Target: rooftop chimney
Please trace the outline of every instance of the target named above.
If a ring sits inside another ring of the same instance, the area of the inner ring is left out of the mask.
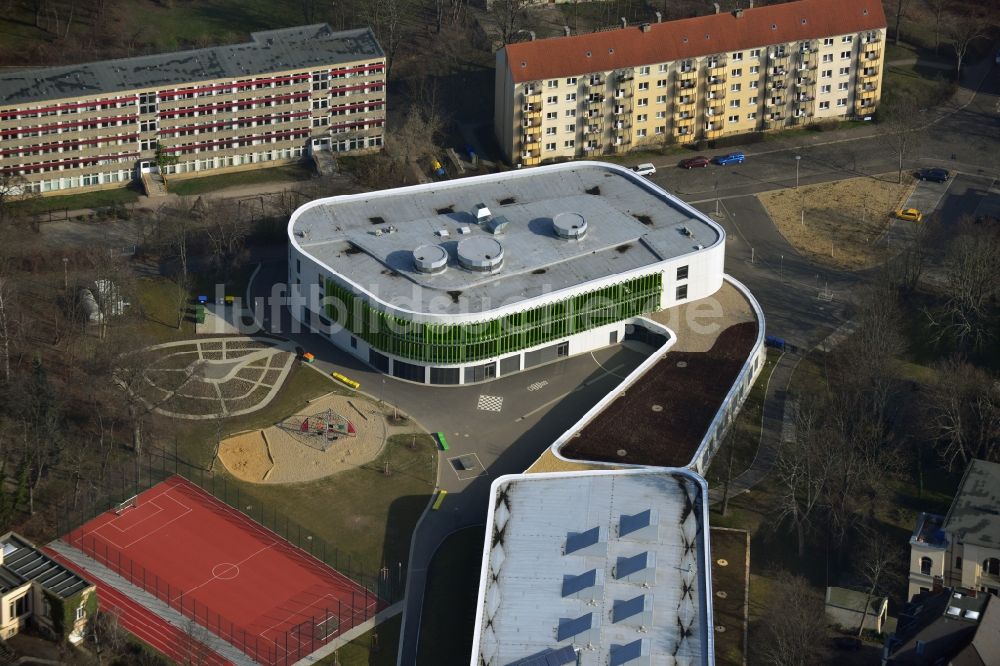
[[[627,21],[626,17],[621,17],[620,20],[622,28],[627,28]]]
[[[567,37],[571,35],[571,30],[569,26],[567,25],[563,25],[564,35]]]
[[[715,14],[719,14],[721,10],[719,3],[715,2],[716,3],[713,3],[715,11]]]
[[[657,20],[657,24],[662,22],[662,14],[660,11],[656,11],[655,14]]]

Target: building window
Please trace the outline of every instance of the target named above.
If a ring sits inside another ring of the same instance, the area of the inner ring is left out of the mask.
[[[751,66],[749,71],[751,75],[758,74],[759,74],[760,68],[759,66],[755,65],[756,66]]]
[[[922,575],[930,575],[932,567],[933,562],[931,558],[926,556],[921,558],[920,563],[920,571]]]
[[[554,142],[549,142],[551,143],[546,143],[544,147],[546,151],[555,151],[558,145]]]
[[[666,95],[660,95],[655,98],[656,103],[658,104],[662,104],[666,103]]]
[[[666,117],[666,112],[664,111],[657,111],[655,117],[658,119],[665,119]]]
[[[636,136],[639,138],[643,138],[647,136],[647,130],[644,128],[636,130]]]
[[[665,132],[665,126],[656,126],[653,132],[657,135],[663,135]]]
[[[848,67],[843,67],[839,69],[839,75],[842,76],[846,76],[850,74],[850,68]]]
[[[955,560],[955,568],[957,569],[961,569],[963,561],[962,562],[962,557],[958,556],[957,556]]]
[[[676,294],[676,300],[683,300],[687,298],[687,293],[688,287],[685,283],[684,285],[680,285],[676,287],[675,296]]]
[[[637,101],[637,106],[642,107],[648,106],[648,98],[639,98]]]
[[[826,38],[822,41],[824,46],[829,46],[833,45],[834,41],[833,38]]]
[[[676,279],[679,281],[688,279],[689,271],[689,265],[685,265],[677,268],[676,275]]]
[[[546,103],[549,104],[557,104],[558,102],[558,96],[548,96],[546,99]]]
[[[82,620],[86,618],[86,612],[85,607],[81,605],[81,606],[76,608],[75,613],[75,620],[78,621]]]
[[[577,97],[576,93],[570,93],[565,96],[565,101],[569,102],[571,101],[575,101]]]
[[[143,151],[151,151],[156,149],[157,145],[157,141],[154,139],[146,139],[140,141],[140,149]]]
[[[761,49],[752,49],[750,52],[750,57],[759,59],[761,54]]]
[[[657,80],[656,85],[659,88],[665,88],[667,85],[667,79],[661,79]]]
[[[756,112],[751,112],[746,115],[746,119],[751,121],[756,120],[757,116]]]
[[[847,105],[847,98],[839,98],[841,99],[837,99],[837,106],[839,107],[843,107]]]
[[[840,82],[838,85],[838,90],[842,91],[846,91],[847,90],[849,86],[847,82]]]
[[[740,108],[741,103],[740,99],[734,99],[730,101],[730,108]]]
[[[574,133],[576,130],[575,122],[574,124],[567,124],[565,127],[565,132],[570,133]]]
[[[643,91],[648,90],[649,88],[649,83],[648,81],[646,82],[640,82],[638,85],[638,90]]]
[[[548,136],[555,135],[557,132],[557,128],[553,127],[546,127],[545,130],[545,134]]]
[[[984,560],[982,568],[984,574],[994,576],[1000,576],[1000,559],[996,558],[989,558]]]
[[[822,85],[820,88],[820,93],[822,94],[826,93],[830,93],[833,87],[829,84],[825,84],[827,85]]]
[[[667,71],[668,69],[668,65],[664,63],[662,63],[658,65],[658,72],[662,73]]]
[[[551,112],[546,112],[546,117],[545,115],[546,120],[553,120],[558,118],[558,112],[554,111],[549,111]]]
[[[822,57],[822,62],[825,63],[829,63],[833,61],[833,54],[824,54]]]
[[[747,86],[751,89],[758,89],[759,87],[759,82],[758,80],[754,80],[749,82],[749,86]]]
[[[8,615],[9,619],[19,618],[27,614],[29,610],[29,594],[25,594],[20,597],[9,602]]]
[[[819,109],[822,110],[828,110],[830,107],[830,102],[828,101],[821,101],[819,104]]]
[[[577,78],[575,77],[570,77],[566,79],[566,84],[569,85],[576,85],[577,83]]]
[[[559,84],[558,80],[548,80],[546,83],[548,88],[557,88]]]
[[[564,115],[567,117],[575,117],[576,113],[576,109],[570,109],[565,111]]]
[[[851,43],[853,38],[853,36],[852,35],[842,36],[842,43]]]
[[[840,54],[841,59],[850,59],[851,57],[851,52],[849,51],[842,51]]]
[[[742,68],[735,68],[731,70],[731,76],[737,77],[742,76]]]
[[[732,60],[736,61],[740,61],[743,60],[743,53],[741,52],[737,52],[732,54]]]
[[[728,116],[728,122],[732,124],[735,123],[739,122],[739,116],[737,115],[732,115]]]
[[[733,83],[730,88],[731,92],[740,92],[741,90],[741,84],[739,83]]]
[[[650,67],[648,66],[641,66],[639,70],[639,74],[642,75],[649,75],[650,73]]]
[[[821,75],[822,78],[832,78],[832,75],[833,71],[831,70],[822,70]]]
[[[638,122],[646,122],[648,119],[648,114],[638,114],[636,120]]]

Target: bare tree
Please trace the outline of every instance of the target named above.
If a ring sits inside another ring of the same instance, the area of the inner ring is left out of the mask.
[[[522,30],[525,23],[526,9],[531,0],[494,0],[490,5],[488,11],[490,18],[498,33],[503,44],[510,44]]]
[[[826,623],[822,599],[804,578],[781,570],[770,587],[770,597],[764,614],[761,620],[763,640],[752,641],[759,654],[760,663],[765,663],[771,666],[810,666],[823,662],[826,639]]]
[[[926,4],[932,15],[934,20],[934,46],[935,54],[939,52],[942,22],[944,17],[952,0],[926,0]]]
[[[991,321],[995,300],[1000,292],[1000,232],[990,228],[980,228],[967,223],[962,225],[963,230],[952,242],[946,254],[944,273],[946,299],[939,309],[924,308],[924,312],[936,332],[937,341],[947,338],[955,340],[961,347],[981,348],[992,338]]]
[[[8,384],[11,380],[11,368],[10,364],[11,348],[11,342],[14,334],[13,327],[14,319],[8,316],[13,300],[13,290],[11,282],[7,277],[0,275],[0,366],[2,370],[4,383]]]
[[[795,406],[795,436],[791,441],[783,442],[779,450],[775,468],[780,489],[777,522],[789,520],[797,538],[798,556],[804,556],[806,534],[812,520],[814,510],[819,506],[829,477],[828,444],[822,430],[820,415],[822,407],[815,402],[815,398],[809,399],[802,397]]]
[[[404,37],[404,26],[406,21],[410,19],[414,9],[414,0],[368,0],[364,5],[365,19],[372,28],[386,55],[386,77],[390,75],[395,61],[396,55]]]
[[[907,17],[907,8],[908,10],[910,0],[895,0],[894,27],[894,44],[899,45],[901,37],[901,26],[903,19]]]
[[[411,102],[402,125],[387,137],[386,151],[390,156],[403,161],[410,161],[430,156],[437,151],[436,139],[444,129],[446,118],[442,110],[437,85],[422,78],[411,84],[409,94]]]
[[[973,41],[986,38],[986,25],[982,19],[972,14],[966,14],[962,16],[949,17],[947,28],[947,33],[951,40],[956,57],[956,81],[961,81],[962,65],[969,48]]]
[[[920,117],[914,113],[909,100],[893,98],[887,103],[883,104],[879,111],[879,123],[882,130],[880,138],[898,159],[898,184],[903,182],[904,161],[917,149],[922,137],[919,129]]]
[[[857,635],[861,637],[872,601],[877,594],[882,594],[900,580],[903,568],[903,552],[896,540],[881,532],[869,532],[862,536],[863,546],[856,551],[858,554],[854,569],[866,585],[866,599]]]
[[[187,303],[189,287],[188,262],[188,246],[189,236],[193,226],[191,212],[186,206],[177,207],[168,207],[164,206],[157,212],[158,223],[156,227],[160,235],[160,243],[164,248],[167,254],[177,261],[178,272],[177,279],[177,319],[176,328],[180,329],[182,325]]]
[[[222,276],[224,282],[228,282],[231,272],[242,257],[248,233],[247,226],[236,203],[227,199],[213,199],[205,207],[204,216],[206,237],[209,242],[210,252]]]
[[[928,433],[937,444],[939,453],[949,469],[964,468],[973,459],[977,458],[1000,463],[1000,386],[988,372],[958,359],[951,359],[938,364],[933,382],[926,391],[924,409]]]

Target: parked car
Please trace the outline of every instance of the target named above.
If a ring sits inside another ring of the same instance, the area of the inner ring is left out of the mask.
[[[922,213],[918,210],[914,208],[905,208],[895,212],[894,216],[899,219],[904,220],[918,222],[922,221]]]
[[[638,165],[631,168],[632,171],[641,176],[647,176],[655,174],[656,170],[655,166],[651,163],[644,163]]]
[[[726,155],[718,156],[715,159],[716,164],[720,165],[741,164],[745,161],[745,156],[743,152],[733,152]]]
[[[940,168],[925,168],[917,171],[915,175],[921,181],[945,182],[949,179],[950,174],[946,169]]]
[[[709,158],[704,156],[698,156],[696,157],[686,158],[679,163],[679,167],[687,169],[698,168],[704,168],[709,166],[710,162]]]

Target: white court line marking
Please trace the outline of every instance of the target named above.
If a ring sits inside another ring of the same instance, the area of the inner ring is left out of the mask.
[[[319,603],[324,599],[328,597],[335,602],[337,601],[336,597],[328,593],[322,597],[292,613],[285,620],[277,622],[258,634],[259,637],[263,638],[265,633],[272,631],[277,626],[287,623],[290,618],[297,615],[301,616],[305,610]],[[349,613],[344,616],[349,619],[353,619],[360,611],[364,610],[366,615],[369,610],[377,608],[378,601],[377,599],[364,606],[358,606],[353,608],[349,608]],[[337,614],[338,629],[344,622],[342,617]],[[275,647],[287,653],[277,641],[274,642]],[[304,643],[300,641],[296,647],[300,646]],[[306,617],[311,620],[311,615]],[[291,626],[296,626],[302,622]],[[333,638],[333,635],[328,638]]]
[[[143,502],[142,506],[150,504],[157,508],[157,512],[147,515],[130,527],[126,529],[119,527],[116,523],[124,518],[125,514],[121,514],[111,521],[103,526],[110,526],[116,529],[123,534],[145,521],[156,516],[164,510],[162,507],[153,500]],[[137,505],[134,509],[139,509]]]
[[[92,532],[112,545],[122,550],[129,548],[137,543],[161,530],[169,525],[193,512],[192,508],[176,499],[164,493],[158,497],[165,497],[172,500],[186,510],[174,517],[168,520],[128,543],[124,545],[122,545],[104,535],[97,531],[105,526],[103,525]]]
[[[225,562],[227,565],[239,567],[258,555],[263,552],[269,550],[277,544],[272,543],[253,552],[246,557],[236,562]],[[194,591],[211,583],[217,580],[228,581],[236,577],[225,578],[221,578],[213,574],[203,582],[188,589],[182,594],[189,595]]]

